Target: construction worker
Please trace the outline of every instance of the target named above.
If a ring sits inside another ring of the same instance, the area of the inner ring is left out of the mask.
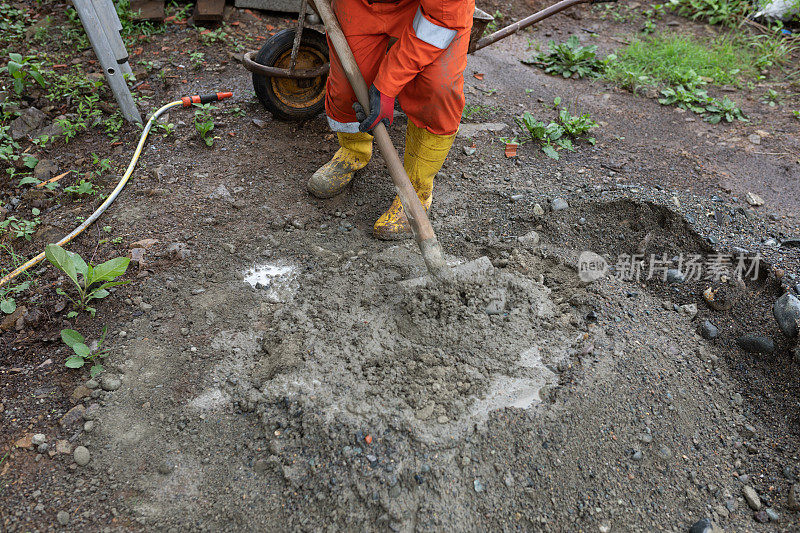
[[[424,207],[429,210],[432,200],[433,179],[442,166],[457,132],[465,101],[463,93],[463,79],[475,0],[334,0],[333,8],[369,89],[370,115],[365,117],[330,41],[330,70],[327,82],[325,107],[330,128],[337,133],[340,147],[331,160],[314,173],[308,183],[309,193],[320,198],[330,198],[341,192],[359,169],[363,168],[371,158],[373,139],[369,132],[381,121],[388,127],[392,123],[395,98],[408,117],[404,159],[404,167]],[[381,239],[403,238],[410,235],[410,228],[399,200],[396,196],[391,206],[374,224],[374,235]],[[391,37],[398,40],[389,48]]]

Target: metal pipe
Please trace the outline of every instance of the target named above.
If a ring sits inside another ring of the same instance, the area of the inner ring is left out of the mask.
[[[327,75],[329,71],[329,62],[312,69],[295,70],[268,66],[260,64],[254,61],[253,57],[259,52],[251,51],[243,55],[242,65],[249,71],[268,77],[289,78],[293,79],[310,78],[314,78]]]
[[[492,44],[508,36],[532,25],[542,20],[573,6],[585,3],[599,3],[599,1],[617,1],[615,0],[561,0],[561,1],[538,12],[478,40],[474,50],[476,51]]]

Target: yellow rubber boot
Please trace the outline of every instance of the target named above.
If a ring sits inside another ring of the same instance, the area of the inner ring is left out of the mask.
[[[372,144],[373,136],[368,133],[345,133],[337,132],[340,148],[329,162],[324,165],[314,173],[307,183],[308,191],[317,198],[330,198],[340,193],[351,180],[355,172],[366,166],[372,156]]]
[[[431,207],[433,184],[434,178],[441,168],[454,141],[455,135],[436,135],[416,126],[409,120],[407,127],[404,160],[404,167],[426,212]],[[402,207],[399,197],[396,196],[389,210],[382,215],[375,224],[373,231],[376,238],[384,240],[392,240],[406,238],[410,236],[411,229]]]

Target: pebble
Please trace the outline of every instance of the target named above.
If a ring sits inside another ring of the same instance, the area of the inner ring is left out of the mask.
[[[632,457],[633,460],[639,462],[637,461],[641,461],[643,459],[643,455],[641,451],[637,450],[638,451],[635,451]]]
[[[643,443],[648,444],[652,443],[653,439],[652,435],[651,435],[647,433],[641,433],[636,436],[636,439]]]
[[[703,518],[692,525],[689,530],[689,533],[715,533],[715,526],[710,518]]]
[[[90,459],[90,452],[85,446],[79,446],[75,448],[73,453],[73,457],[76,463],[80,466],[85,466],[89,463]]]
[[[44,434],[38,433],[40,434],[34,434],[32,437],[31,442],[34,446],[38,446],[45,443],[46,441],[46,437]]]
[[[751,334],[747,334],[740,337],[736,340],[737,345],[744,350],[750,353],[773,354],[775,349],[773,340],[770,338]]]
[[[760,511],[755,513],[754,514],[754,518],[757,522],[762,523],[766,523],[769,521],[769,517],[765,511]]]
[[[167,459],[158,464],[157,469],[158,472],[163,475],[167,475],[171,473],[175,468],[175,464],[171,460]]]
[[[713,340],[719,335],[719,331],[717,327],[708,320],[705,320],[701,327],[700,333],[702,337],[708,340]]]
[[[56,518],[59,524],[63,526],[69,525],[68,524],[70,520],[70,514],[65,511],[59,511],[57,514]]]
[[[789,510],[794,511],[800,511],[800,483],[796,483],[792,485],[789,491],[788,500],[787,506]]]
[[[681,312],[689,316],[690,320],[695,318],[698,312],[697,304],[685,304],[680,306]]]
[[[94,379],[89,379],[85,384],[86,387],[90,389],[95,389],[99,386],[99,382],[98,381]]]
[[[557,198],[553,199],[551,204],[553,211],[558,211],[567,209],[569,206],[566,200],[565,200],[561,198]]]
[[[540,238],[539,234],[535,231],[532,231],[524,235],[517,237],[517,241],[521,244],[525,246],[535,246],[539,244]]]
[[[474,154],[476,152],[476,148],[473,146],[464,146],[463,149],[465,155],[470,156]]]
[[[671,284],[683,283],[685,280],[685,276],[680,270],[676,269],[668,269],[666,273],[666,281]]]
[[[756,194],[751,192],[747,192],[746,196],[746,200],[750,205],[755,206],[762,206],[765,202],[761,197]]]
[[[95,424],[94,420],[89,420],[84,423],[83,429],[85,432],[89,432],[93,431]]]
[[[765,512],[769,518],[769,520],[775,522],[779,521],[780,517],[780,516],[774,509],[770,508],[765,508]]]
[[[658,451],[658,455],[664,459],[668,459],[672,457],[672,452],[667,446],[663,445],[659,447]]]
[[[761,138],[762,137],[757,134],[750,134],[748,137],[749,142],[752,144],[756,145],[760,145],[761,143]]]
[[[787,293],[777,299],[773,307],[773,315],[779,327],[785,336],[789,338],[797,337],[800,330],[800,299],[789,293]]]
[[[756,491],[750,486],[747,485],[743,487],[743,495],[749,507],[755,511],[761,510],[762,504],[760,499]]]
[[[485,489],[484,485],[479,479],[475,479],[473,483],[474,489],[477,492],[481,492]]]
[[[544,215],[544,210],[540,204],[536,203],[533,208],[533,212],[535,216],[540,216]]]
[[[121,381],[118,377],[113,375],[107,374],[102,377],[101,382],[101,386],[103,390],[108,391],[115,391],[119,389],[121,385]]]

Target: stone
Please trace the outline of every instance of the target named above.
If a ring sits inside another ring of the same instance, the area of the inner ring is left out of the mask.
[[[61,439],[56,441],[55,451],[58,453],[67,455],[73,452],[72,445],[69,441]]]
[[[95,421],[91,420],[84,422],[83,430],[88,433],[89,432],[93,431],[93,430],[95,426]]]
[[[115,391],[119,389],[121,385],[121,380],[116,375],[107,374],[102,376],[101,382],[101,386],[103,390],[108,391]]]
[[[31,444],[35,446],[38,446],[45,443],[46,441],[46,437],[44,434],[38,433],[40,434],[34,434],[31,439]]]
[[[680,311],[684,314],[688,316],[691,320],[695,318],[698,312],[697,304],[685,304],[680,306]]]
[[[91,395],[91,389],[90,389],[84,385],[78,385],[73,391],[71,395],[71,399],[75,402],[81,401],[80,400]]]
[[[762,506],[760,498],[754,488],[748,485],[745,485],[742,490],[743,491],[743,495],[749,507],[755,511],[760,511]]]
[[[43,181],[48,179],[54,176],[58,170],[58,168],[55,163],[51,160],[47,159],[39,160],[35,167],[33,173],[35,178]]]
[[[473,483],[474,490],[477,492],[481,492],[485,489],[484,485],[479,479],[475,479]]]
[[[793,338],[797,337],[800,330],[800,299],[789,293],[786,293],[777,299],[773,307],[773,315],[779,327],[785,336],[789,338]]]
[[[163,475],[167,475],[171,473],[175,468],[174,462],[168,459],[165,459],[158,464],[157,469],[158,473]]]
[[[708,320],[705,320],[701,326],[700,331],[701,336],[708,340],[712,340],[719,336],[719,331],[717,327]]]
[[[755,206],[760,206],[764,205],[765,201],[761,197],[756,194],[751,192],[747,192],[746,196],[746,200],[750,205]]]
[[[671,284],[683,283],[685,280],[685,276],[680,270],[676,269],[668,269],[666,273],[666,281]]]
[[[540,204],[536,203],[533,208],[533,212],[535,216],[540,216],[544,215],[544,210]]]
[[[473,146],[464,146],[463,149],[465,155],[470,156],[474,154],[476,152],[476,148]]]
[[[59,511],[56,517],[57,521],[60,525],[65,526],[69,524],[70,518],[70,514],[65,511]]]
[[[47,119],[47,115],[35,107],[31,107],[22,111],[19,117],[12,121],[10,127],[10,133],[13,140],[18,141],[22,139],[29,133],[42,127]]]
[[[768,517],[770,521],[774,522],[778,522],[780,519],[780,515],[774,509],[770,508],[766,508],[764,511]]]
[[[757,134],[751,134],[748,136],[748,140],[751,144],[756,145],[760,145],[762,139],[760,138],[762,137]]]
[[[517,237],[517,241],[524,246],[535,246],[539,244],[540,238],[539,234],[535,231],[532,231],[524,235]]]
[[[89,463],[90,459],[90,452],[85,446],[79,446],[75,448],[73,453],[73,457],[76,463],[80,466],[85,466]]]
[[[703,518],[692,525],[689,529],[689,533],[716,533],[721,531],[714,523],[710,518]]]
[[[68,428],[80,422],[84,417],[86,409],[83,405],[79,404],[72,408],[59,420],[59,424],[64,428]]]
[[[765,511],[759,511],[755,513],[754,512],[753,518],[758,522],[764,524],[762,523],[766,523],[769,521],[769,517]]]
[[[95,389],[99,386],[99,382],[96,380],[92,378],[85,382],[85,386],[89,389]]]
[[[566,200],[565,200],[561,198],[556,198],[552,200],[551,204],[553,211],[558,211],[567,209],[569,206]]]
[[[770,338],[751,334],[747,334],[740,337],[736,340],[737,345],[744,350],[750,353],[765,354],[773,354],[775,349],[773,340]]]
[[[789,491],[788,500],[787,506],[789,510],[794,511],[800,511],[800,483],[794,483],[791,487]]]

